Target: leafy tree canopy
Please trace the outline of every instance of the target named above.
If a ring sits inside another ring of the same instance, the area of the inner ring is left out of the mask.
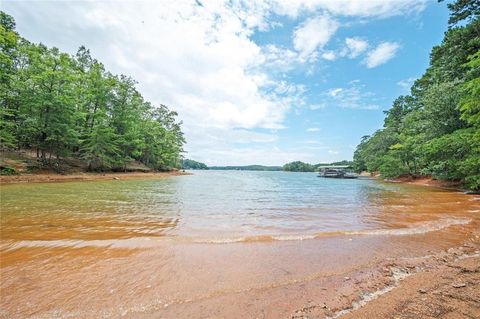
[[[0,11],[0,107],[0,142],[3,149],[36,149],[39,162],[43,165],[53,166],[52,159],[71,156],[87,159],[90,170],[125,169],[129,162],[138,161],[153,169],[164,170],[180,166],[185,141],[181,129],[181,122],[176,121],[177,113],[163,105],[155,106],[145,100],[136,88],[136,81],[124,75],[118,76],[106,71],[103,64],[92,57],[89,50],[81,46],[74,57],[53,48],[49,48],[41,44],[33,44],[16,34],[14,18]]]
[[[415,176],[424,175],[432,176],[439,179],[461,181],[467,188],[480,190],[480,18],[480,2],[476,0],[458,0],[447,5],[451,11],[450,22],[451,28],[446,32],[442,43],[432,49],[430,65],[422,77],[415,82],[411,89],[411,95],[398,97],[386,114],[384,127],[371,135],[363,137],[354,154],[354,168],[358,171],[379,171],[383,177],[392,178],[407,174]],[[462,26],[452,27],[465,19],[468,23]]]

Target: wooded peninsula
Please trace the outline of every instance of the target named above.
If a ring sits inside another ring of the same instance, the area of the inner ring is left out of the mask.
[[[125,170],[128,163],[136,161],[156,170],[166,170],[180,166],[182,148],[185,141],[180,127],[181,123],[176,120],[177,113],[162,105],[155,106],[145,100],[135,87],[136,83],[132,78],[124,75],[115,75],[107,71],[102,63],[93,58],[88,49],[82,46],[74,56],[61,52],[56,48],[49,48],[42,44],[34,44],[23,38],[16,31],[14,18],[0,11],[0,63],[1,67],[0,116],[0,142],[2,149],[31,149],[35,151],[39,168],[56,169],[60,158],[70,156],[87,161],[89,171]]]

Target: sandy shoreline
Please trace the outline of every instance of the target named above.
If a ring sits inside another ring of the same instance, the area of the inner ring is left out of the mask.
[[[479,253],[463,254],[457,249],[453,254],[433,257],[425,262],[426,266],[421,266],[421,270],[417,272],[418,265],[409,265],[415,267],[412,274],[401,281],[395,289],[367,303],[364,307],[347,314],[342,318],[463,318],[480,318],[480,257]]]
[[[218,318],[289,318],[293,319],[334,318],[394,318],[398,319],[425,318],[480,318],[480,240],[479,231],[467,232],[461,235],[455,234],[450,230],[429,234],[427,239],[420,235],[416,239],[425,238],[425,244],[415,247],[409,239],[400,237],[393,241],[405,247],[407,241],[415,252],[403,254],[399,252],[392,256],[385,252],[386,247],[373,247],[369,257],[351,256],[363,260],[360,267],[343,264],[340,260],[345,260],[345,244],[340,244],[338,256],[325,255],[340,261],[336,268],[275,284],[206,295],[195,299],[171,301],[145,312],[129,312],[124,318],[157,318],[161,317],[198,318],[206,318],[213,315]],[[447,244],[440,249],[431,250],[426,246],[431,246],[439,236],[444,240],[452,235],[452,241],[457,241],[459,236],[463,238],[454,246]],[[313,239],[300,246],[305,250],[318,245],[328,244],[322,239]],[[285,267],[285,272],[291,271],[279,257],[272,267],[272,271]],[[365,238],[355,237],[352,242],[361,241]],[[394,237],[384,236],[386,242]],[[305,256],[304,262],[314,258]],[[282,246],[291,245],[282,242]]]
[[[164,178],[172,176],[190,175],[189,173],[178,171],[174,171],[170,172],[125,172],[92,173],[84,173],[66,174],[64,175],[52,173],[38,174],[26,174],[6,176],[0,176],[0,184],[4,185],[22,183],[34,183],[57,182],[82,181],[127,179],[156,178]]]
[[[389,259],[367,270],[359,271],[341,279],[337,279],[336,291],[342,291],[337,295],[327,297],[319,303],[312,303],[304,308],[296,310],[291,317],[296,319],[305,318],[397,318],[480,318],[480,251],[479,236],[475,235],[475,239],[455,248],[451,248],[424,256],[405,258]]]

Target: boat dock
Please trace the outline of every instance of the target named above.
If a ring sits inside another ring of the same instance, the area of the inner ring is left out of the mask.
[[[319,169],[319,173],[318,177],[331,178],[357,179],[360,176],[354,172],[352,166],[346,165],[337,165],[335,166],[331,165],[327,165],[325,166],[320,166]]]

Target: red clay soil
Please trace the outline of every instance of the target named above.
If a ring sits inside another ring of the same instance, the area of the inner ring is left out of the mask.
[[[438,180],[431,177],[418,177],[406,176],[402,176],[391,180],[387,180],[387,181],[392,182],[397,182],[415,185],[431,186],[435,187],[450,188],[454,188],[456,189],[460,187],[460,182],[454,181],[450,181]]]
[[[163,178],[171,176],[188,175],[188,173],[177,171],[173,171],[171,172],[137,172],[115,173],[84,173],[68,174],[64,175],[48,172],[37,174],[26,174],[6,176],[0,176],[0,184],[33,183],[56,182],[79,181],[84,181],[122,179],[145,178]]]

